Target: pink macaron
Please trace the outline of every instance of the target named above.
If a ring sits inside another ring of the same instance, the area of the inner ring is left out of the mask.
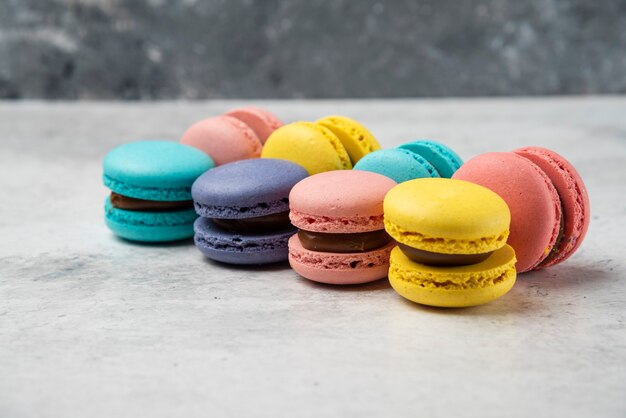
[[[383,215],[383,201],[386,193],[398,183],[385,176],[372,172],[339,170],[321,173],[304,179],[295,185],[289,196],[290,208],[290,221],[300,230],[289,241],[289,261],[292,268],[303,277],[317,282],[333,284],[354,284],[370,282],[387,276],[389,265],[389,254],[395,243],[384,230]]]
[[[273,113],[261,108],[250,106],[237,108],[225,113],[225,115],[233,117],[243,122],[253,130],[263,145],[269,136],[277,129],[281,127],[283,124]]]
[[[239,119],[229,116],[223,115],[206,119],[195,123],[186,131],[180,141],[182,143],[199,149],[203,151],[211,157],[216,165],[220,165],[239,160],[259,157],[262,149],[262,144],[253,129]]]
[[[511,212],[511,224],[508,242],[514,249],[518,260],[516,267],[519,273],[551,266],[563,261],[572,255],[580,246],[588,229],[590,218],[590,206],[586,188],[580,176],[572,165],[561,155],[542,147],[526,147],[507,153],[489,153],[480,155],[468,161],[454,174],[453,178],[474,182],[490,189],[500,195],[507,203]]]

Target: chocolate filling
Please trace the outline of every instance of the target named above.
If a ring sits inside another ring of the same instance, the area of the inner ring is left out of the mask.
[[[219,227],[228,231],[252,233],[256,233],[281,230],[290,227],[291,225],[289,218],[289,211],[277,213],[263,216],[238,219],[222,219],[212,218],[212,222]]]
[[[322,252],[343,253],[350,253],[365,252],[382,247],[391,241],[391,237],[383,230],[360,233],[324,233],[299,230],[298,236],[303,247],[309,250]]]
[[[191,209],[193,208],[193,200],[177,201],[158,201],[138,199],[111,192],[110,199],[111,205],[116,208],[131,211],[145,211],[149,212],[158,211],[177,211]]]
[[[399,247],[406,256],[413,261],[422,264],[437,266],[454,266],[469,265],[479,263],[487,259],[493,252],[477,254],[447,254],[430,252],[414,248],[398,242]]]

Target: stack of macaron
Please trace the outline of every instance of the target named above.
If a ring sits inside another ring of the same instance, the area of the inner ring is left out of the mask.
[[[275,158],[288,160],[296,163],[304,167],[310,175],[333,170],[350,170],[362,157],[381,148],[376,138],[363,125],[352,119],[342,116],[328,116],[313,122],[296,122],[283,126],[272,133],[267,140],[261,153],[261,158]]]
[[[301,181],[294,186],[289,196],[290,206],[289,219],[299,231],[289,239],[289,261],[293,269],[302,276],[313,281],[332,284],[351,284],[371,282],[386,277],[389,266],[389,254],[394,245],[393,241],[385,231],[383,221],[383,200],[388,191],[394,187],[397,183],[387,177],[374,173],[352,170],[339,170],[316,174]]]
[[[203,151],[212,158],[217,166],[239,160],[259,157],[263,146],[270,134],[282,126],[282,122],[273,114],[267,110],[256,107],[249,106],[234,109],[216,117],[207,118],[197,122],[188,128],[180,140],[181,143],[195,147]]]
[[[504,200],[487,188],[465,181],[437,178],[424,178],[401,183],[390,191],[384,199],[385,229],[398,243],[391,253],[389,279],[392,286],[400,295],[412,301],[422,304],[441,307],[464,307],[482,304],[498,298],[510,290],[516,279],[514,250],[505,243],[509,234],[510,212]]]
[[[437,177],[450,178],[463,162],[461,158],[451,149],[445,145],[431,140],[417,140],[394,148],[375,151],[365,156],[355,165],[354,169],[374,172],[387,176],[399,183],[410,180],[420,178]]]
[[[274,159],[248,159],[222,165],[207,172],[198,178],[193,184],[191,192],[196,212],[200,215],[194,226],[196,246],[210,259],[231,264],[264,264],[287,260],[287,241],[296,232],[289,220],[289,194],[293,186],[309,175],[304,168],[289,161]]]

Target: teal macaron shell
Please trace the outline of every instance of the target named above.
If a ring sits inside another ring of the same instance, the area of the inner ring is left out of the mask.
[[[172,141],[164,141],[152,140],[132,142],[116,147],[108,153],[103,162],[103,180],[106,187],[119,194],[139,199],[162,201],[172,201],[191,200],[191,186],[197,177],[214,166],[213,162],[210,157],[198,149]]]
[[[114,192],[132,198],[156,201],[192,201],[191,186],[199,176],[215,166],[210,157],[198,149],[172,141],[138,141],[119,146],[108,153],[103,162],[103,183]],[[161,242],[185,239],[193,236],[193,224],[198,215],[193,208],[170,211],[145,211],[129,210],[113,207],[109,197],[105,202],[105,223],[116,235],[130,240],[148,242]]]
[[[451,149],[445,145],[434,141],[426,140],[418,140],[398,146],[398,148],[411,151],[421,156],[431,163],[436,169],[441,177],[450,178],[456,170],[458,170],[463,163],[462,159]]]
[[[429,162],[418,154],[408,150],[399,148],[392,148],[375,151],[368,154],[358,161],[353,170],[360,170],[378,173],[388,177],[399,183],[418,178],[435,177],[440,177],[435,167]]]
[[[193,208],[181,211],[161,212],[154,212],[132,211],[115,208],[111,205],[109,198],[107,198],[105,204],[105,221],[107,226],[117,235],[128,240],[148,242],[162,242],[178,240],[193,237],[193,224],[197,216]]]

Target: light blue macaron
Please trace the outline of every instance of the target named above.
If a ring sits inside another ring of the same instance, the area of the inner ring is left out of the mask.
[[[406,149],[396,148],[375,151],[366,155],[357,162],[353,169],[373,172],[384,175],[399,183],[417,178],[432,177],[440,177],[437,171],[433,165],[418,154]]]
[[[463,163],[462,159],[451,149],[445,145],[434,141],[426,140],[419,140],[400,145],[398,148],[411,151],[419,155],[431,163],[436,169],[441,177],[447,178],[451,178],[455,171],[458,170]]]
[[[108,197],[105,203],[105,218],[107,226],[118,236],[131,240],[150,242],[170,241],[193,237],[193,224],[197,216],[191,202],[191,187],[196,178],[214,166],[212,159],[198,149],[172,141],[139,141],[121,145],[109,152],[103,162],[103,182],[112,192],[131,198],[154,201],[167,202],[190,201],[189,209],[167,211],[152,211],[130,210],[113,207]]]

